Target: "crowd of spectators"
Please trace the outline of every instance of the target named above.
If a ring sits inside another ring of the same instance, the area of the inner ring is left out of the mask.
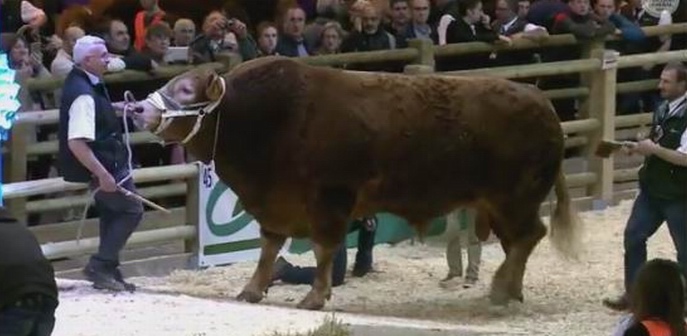
[[[72,50],[76,40],[86,34],[103,37],[112,57],[107,70],[113,74],[127,69],[151,72],[168,64],[198,64],[215,61],[220,54],[233,54],[244,61],[270,55],[293,57],[406,48],[410,39],[430,39],[435,45],[479,41],[497,44],[510,44],[519,39],[545,40],[550,35],[571,33],[582,41],[616,34],[621,40],[607,42],[607,46],[624,54],[647,53],[687,48],[685,35],[647,37],[640,28],[685,21],[678,13],[685,12],[684,1],[674,15],[666,10],[655,16],[644,8],[641,0],[498,0],[292,0],[270,20],[241,20],[226,10],[209,11],[200,22],[165,8],[165,0],[140,0],[134,17],[104,17],[94,25],[69,24],[64,30],[57,29],[61,12],[73,6],[85,6],[90,0],[49,0],[44,7],[40,1],[0,0],[0,22],[3,48],[20,84],[30,78],[65,77],[73,67]],[[582,51],[580,46],[565,47],[516,50],[436,58],[436,71],[446,71],[580,59]],[[186,158],[181,147],[159,144],[146,144],[133,147],[136,166],[152,166],[184,162]],[[618,95],[618,114],[629,114],[652,110],[658,100],[657,92]],[[45,110],[57,108],[61,91],[35,92],[21,89],[21,111]],[[139,100],[161,85],[165,80],[107,85],[113,101],[122,100],[124,90],[130,90]],[[544,89],[555,89],[579,86],[579,74],[523,79]],[[619,70],[619,81],[657,79],[661,65]],[[29,162],[29,179],[45,178],[51,174],[52,156],[42,155]],[[562,121],[576,119],[580,102],[574,98],[553,100]],[[395,62],[383,62],[378,64],[351,64],[344,67],[355,70],[401,72],[404,66]],[[54,140],[56,126],[46,125],[27,135],[34,141]]]

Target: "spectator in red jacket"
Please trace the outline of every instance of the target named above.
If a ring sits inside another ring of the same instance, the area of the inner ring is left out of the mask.
[[[568,0],[566,9],[557,13],[554,17],[550,32],[552,34],[571,34],[581,41],[588,41],[592,39],[598,39],[615,32],[616,28],[608,19],[593,15],[589,0]],[[549,62],[581,59],[582,54],[582,45],[565,46],[542,50],[542,62]],[[567,75],[550,76],[546,77],[540,82],[541,88],[546,90],[579,87],[579,74],[565,74]],[[553,100],[554,107],[562,121],[575,120],[577,111],[577,106],[575,98],[566,98]],[[534,11],[534,4],[530,12]]]
[[[159,0],[140,0],[140,3],[144,10],[138,12],[135,17],[134,24],[134,46],[137,51],[141,51],[145,45],[146,29],[151,25],[157,23],[162,22],[166,15],[166,13],[159,7]]]

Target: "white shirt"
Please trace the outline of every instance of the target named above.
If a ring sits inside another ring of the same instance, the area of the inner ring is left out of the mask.
[[[541,30],[546,31],[545,27],[529,23],[526,23],[523,32],[529,32],[537,30]],[[507,23],[503,25],[502,24],[501,30],[499,33],[503,36],[507,30],[517,21],[518,17],[517,16]]]
[[[448,14],[446,14],[441,17],[437,28],[438,38],[439,45],[445,45],[446,43],[446,35],[447,29],[451,22],[455,20],[455,18]]]
[[[516,15],[513,19],[506,23],[502,25],[501,30],[499,33],[502,35],[505,35],[505,32],[515,23],[518,18]]]
[[[659,26],[664,25],[668,25],[672,24],[672,17],[671,13],[666,10],[663,10],[660,15],[659,20],[657,24]],[[660,35],[659,38],[661,42],[665,42],[671,39],[671,35]]]
[[[72,57],[66,52],[61,48],[57,53],[57,54],[51,65],[51,71],[52,75],[60,77],[65,76],[73,69],[74,63]]]
[[[687,108],[683,105],[687,104],[687,95],[669,102],[668,107],[668,116],[675,114],[679,109],[683,109]],[[687,154],[687,130],[685,130],[681,136],[680,145],[676,150],[684,154]]]
[[[668,25],[672,24],[672,16],[670,12],[666,10],[663,10],[660,14],[659,20],[657,25]]]
[[[68,133],[68,140],[81,139],[89,141],[95,140],[95,102],[92,96],[88,95],[79,95],[72,103],[69,110]],[[84,70],[92,84],[97,84],[101,81],[100,78]]]

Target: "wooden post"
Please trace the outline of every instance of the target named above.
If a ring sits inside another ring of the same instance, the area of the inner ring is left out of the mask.
[[[433,47],[432,41],[425,39],[413,39],[409,41],[410,47],[417,49],[419,53],[418,57],[414,60],[412,64],[407,64],[404,68],[404,74],[415,75],[430,74],[435,72],[435,65]]]
[[[601,69],[590,74],[588,83],[590,94],[583,118],[592,118],[600,121],[600,127],[589,134],[589,144],[586,148],[585,154],[589,167],[589,171],[598,175],[598,180],[593,184],[587,187],[587,195],[594,197],[599,206],[604,207],[613,201],[613,184],[614,166],[612,157],[605,159],[594,156],[594,151],[600,140],[614,140],[615,130],[616,98],[616,86],[618,53],[612,50],[593,49],[591,56],[601,61]]]
[[[193,226],[196,231],[198,230],[199,220],[199,191],[198,176],[195,175],[186,179],[187,188],[186,189],[185,224],[189,226]],[[196,253],[199,245],[197,237],[196,238],[184,240],[184,253]]]
[[[604,40],[593,40],[586,44],[582,45],[582,50],[581,59],[597,59],[596,54],[599,50],[603,51],[605,49],[604,44]],[[578,105],[578,114],[580,118],[584,118],[589,115],[589,110],[591,107],[590,103],[591,99],[591,94],[584,99],[580,99]],[[592,78],[594,74],[597,70],[586,72],[580,72],[580,86],[590,88],[591,93],[591,84]]]
[[[428,39],[412,39],[408,41],[410,48],[416,48],[419,52],[418,57],[412,63],[426,66],[431,67],[433,71],[435,65],[434,54],[434,46],[432,41]]]
[[[27,171],[27,155],[28,137],[31,133],[36,131],[34,125],[18,124],[12,127],[9,136],[7,159],[7,182],[18,182],[28,180]],[[21,222],[26,223],[27,218],[25,209],[26,205],[26,198],[17,198],[6,201],[6,206],[13,218]]]

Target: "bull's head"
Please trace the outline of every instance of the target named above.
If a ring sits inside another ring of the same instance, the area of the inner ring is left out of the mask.
[[[151,131],[159,136],[167,142],[188,142],[198,131],[205,116],[213,111],[220,104],[225,92],[225,82],[214,70],[207,68],[197,68],[177,76],[169,81],[165,86],[153,93],[146,99],[135,104],[133,119],[137,126]]]

